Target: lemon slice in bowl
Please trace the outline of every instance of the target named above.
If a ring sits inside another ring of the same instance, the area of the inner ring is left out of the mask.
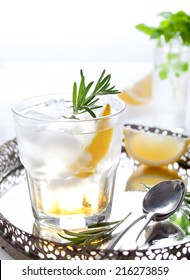
[[[169,164],[179,160],[182,155],[187,151],[188,146],[190,143],[190,138],[175,137],[170,135],[165,135],[151,132],[147,132],[135,130],[130,128],[124,128],[124,137],[125,147],[127,152],[129,156],[143,164],[150,166],[161,166]]]

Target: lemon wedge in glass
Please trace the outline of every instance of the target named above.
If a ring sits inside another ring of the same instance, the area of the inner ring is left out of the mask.
[[[114,129],[110,128],[104,130],[100,130],[102,126],[102,128],[106,126],[106,122],[108,122],[108,120],[103,120],[98,124],[97,129],[99,130],[94,137],[91,142],[86,148],[85,151],[91,155],[91,160],[90,165],[95,167],[99,161],[101,161],[104,156],[106,155],[109,148],[110,143],[112,138],[113,130]],[[102,116],[107,116],[111,114],[111,108],[109,104],[107,104],[102,114]]]
[[[183,154],[187,151],[188,146],[190,143],[190,138],[175,137],[170,135],[165,135],[151,132],[139,131],[134,129],[128,128],[124,128],[124,141],[126,150],[129,156],[143,164],[150,166],[160,166],[167,165],[174,162],[178,161]]]
[[[81,156],[77,160],[71,167],[74,172],[75,172],[75,176],[82,178],[86,178],[94,174],[95,169],[97,165],[106,155],[109,149],[112,138],[113,132],[113,128],[109,128],[105,129],[104,128],[108,125],[109,119],[103,119],[98,123],[97,128],[97,132],[87,147],[85,147],[85,154],[86,156],[86,152],[90,157],[90,161],[86,161],[86,158]],[[107,116],[111,114],[111,108],[110,104],[107,104],[104,109],[101,116]]]

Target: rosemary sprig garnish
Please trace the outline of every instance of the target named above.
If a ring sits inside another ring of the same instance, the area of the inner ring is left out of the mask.
[[[94,110],[103,106],[96,104],[99,99],[99,95],[116,94],[120,92],[114,88],[116,87],[114,86],[110,86],[111,75],[109,73],[106,77],[105,75],[105,71],[104,69],[98,80],[94,88],[90,94],[90,91],[94,82],[90,82],[86,87],[85,82],[85,77],[82,70],[80,70],[81,80],[78,88],[76,81],[75,83],[74,81],[73,87],[72,100],[73,114],[77,114],[82,113],[87,111],[93,118],[97,117],[93,111]]]
[[[126,218],[128,218],[131,213],[128,214],[128,215],[121,220],[117,221],[109,222],[105,222],[99,223],[89,226],[88,226],[87,230],[86,230],[79,232],[74,232],[64,229],[64,233],[69,236],[67,236],[61,235],[63,234],[58,233],[59,236],[67,240],[72,244],[86,246],[92,246],[99,247],[104,241],[109,239],[116,228],[124,222]]]

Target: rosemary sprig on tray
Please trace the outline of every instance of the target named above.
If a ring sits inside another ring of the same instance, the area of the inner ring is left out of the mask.
[[[86,230],[79,232],[74,232],[64,229],[64,233],[69,236],[67,236],[61,235],[63,234],[58,233],[59,236],[67,240],[71,243],[76,245],[89,246],[93,246],[97,247],[101,245],[104,241],[109,239],[116,228],[128,218],[131,213],[128,214],[128,215],[121,220],[117,221],[109,222],[105,222],[99,223],[89,226],[88,226],[87,230]]]
[[[95,113],[92,111],[94,110],[103,106],[101,106],[97,104],[100,95],[115,94],[119,93],[119,91],[115,89],[115,86],[110,86],[111,75],[109,73],[106,77],[105,75],[105,71],[104,69],[98,80],[94,88],[91,93],[89,93],[94,83],[92,80],[86,87],[85,82],[85,77],[82,70],[80,70],[81,80],[78,88],[76,81],[75,83],[74,81],[73,87],[72,100],[73,114],[77,114],[82,113],[86,111],[94,118],[96,117]]]

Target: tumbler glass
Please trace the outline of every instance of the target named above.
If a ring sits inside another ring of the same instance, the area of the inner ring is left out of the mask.
[[[125,115],[125,104],[115,96],[111,95],[101,97],[100,100],[101,107],[96,110],[96,117],[94,118],[87,112],[76,117],[70,113],[71,103],[68,99],[68,95],[57,94],[53,95],[48,95],[32,97],[21,101],[12,108],[14,117],[18,145],[21,162],[25,168],[32,208],[34,217],[38,223],[49,227],[74,229],[83,228],[91,224],[107,220],[110,216],[113,196],[116,172],[120,159],[121,147],[123,135],[123,127]]]

